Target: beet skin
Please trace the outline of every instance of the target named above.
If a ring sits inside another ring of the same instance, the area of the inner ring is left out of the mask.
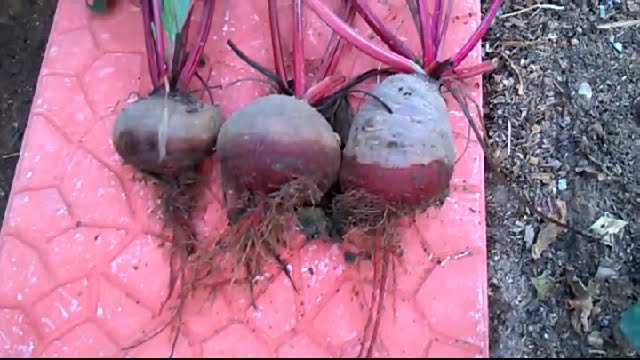
[[[340,175],[340,182],[343,190],[362,189],[391,203],[400,202],[407,205],[416,205],[423,202],[437,199],[447,191],[452,174],[455,157],[454,139],[449,121],[447,108],[436,83],[418,75],[397,74],[389,77],[371,91],[391,109],[391,113],[375,98],[369,97],[363,104],[354,118],[344,152]]]
[[[168,117],[168,125],[165,157],[160,161],[159,130],[164,116],[165,104],[164,92],[157,92],[147,98],[143,98],[125,107],[117,116],[113,132],[113,141],[115,149],[125,162],[143,171],[160,174],[177,174],[201,162],[204,158],[212,153],[215,145],[215,141],[222,123],[222,116],[216,106],[206,105],[189,95],[181,93],[170,93],[169,97],[166,102]]]
[[[307,103],[290,96],[274,94],[259,98],[243,107],[230,117],[221,128],[217,143],[217,151],[220,157],[222,176],[235,189],[267,194],[275,191],[288,182],[297,179],[312,180],[321,192],[325,192],[337,179],[340,166],[340,147],[339,138],[321,114]]]

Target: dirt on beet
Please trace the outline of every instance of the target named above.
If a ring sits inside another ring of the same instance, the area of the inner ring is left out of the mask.
[[[604,1],[590,0],[556,1],[519,0],[505,2],[501,18],[497,19],[483,45],[486,57],[501,59],[499,68],[485,77],[485,129],[494,151],[511,172],[510,182],[524,192],[534,204],[545,210],[549,204],[565,204],[567,223],[585,231],[605,213],[628,222],[621,235],[613,236],[607,241],[579,236],[572,232],[561,232],[538,257],[533,255],[540,233],[549,234],[548,226],[525,210],[491,174],[487,174],[487,212],[489,259],[491,357],[594,357],[635,355],[618,329],[620,313],[637,300],[640,292],[640,249],[638,234],[640,207],[639,153],[640,145],[640,121],[637,115],[640,91],[636,83],[640,76],[640,26],[600,29],[599,25],[640,18],[640,0]],[[54,0],[0,1],[0,82],[4,85],[0,90],[0,215],[3,216],[43,54],[55,8]],[[580,309],[568,309],[569,304],[594,307],[584,329],[579,318]],[[581,282],[587,289],[587,301],[567,302],[579,298],[573,291]],[[322,234],[327,229],[310,224],[310,232]],[[554,4],[550,7],[536,7],[523,11],[539,3]],[[598,5],[604,5],[604,19],[601,15]]]

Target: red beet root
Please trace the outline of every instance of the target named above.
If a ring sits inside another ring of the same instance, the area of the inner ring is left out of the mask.
[[[247,104],[231,115],[221,128],[217,141],[217,152],[220,158],[220,166],[228,216],[231,224],[215,248],[220,249],[234,249],[239,251],[239,265],[244,266],[249,285],[253,285],[252,279],[261,272],[265,261],[277,261],[279,266],[289,275],[286,265],[279,255],[288,245],[285,232],[297,225],[295,213],[300,207],[317,204],[328,189],[338,181],[341,159],[340,138],[324,116],[331,111],[337,88],[347,80],[343,77],[334,75],[335,61],[340,52],[340,41],[330,41],[326,57],[321,70],[310,86],[306,86],[303,46],[301,0],[293,1],[294,24],[292,76],[287,76],[279,33],[277,7],[274,0],[269,0],[269,16],[274,54],[275,72],[269,70],[247,57],[231,40],[227,43],[238,56],[273,82],[279,93],[261,97]]]
[[[218,139],[217,151],[221,160],[221,168],[224,178],[233,182],[236,188],[266,194],[276,191],[283,185],[296,179],[304,178],[314,182],[323,194],[337,179],[340,163],[340,151],[338,138],[322,115],[306,102],[290,96],[274,94],[256,99],[232,115],[222,126]]]
[[[346,217],[347,225],[366,231],[367,250],[373,253],[373,290],[370,316],[365,327],[360,355],[372,356],[377,339],[387,280],[393,254],[399,246],[395,233],[396,221],[401,217],[414,214],[437,202],[447,195],[455,161],[455,148],[446,105],[440,94],[440,86],[446,79],[476,76],[494,68],[491,61],[460,70],[459,65],[476,45],[487,30],[502,3],[498,0],[493,1],[484,20],[458,52],[448,59],[441,60],[440,55],[452,9],[452,1],[436,0],[433,15],[428,15],[426,0],[406,0],[412,11],[421,42],[422,53],[418,61],[407,46],[374,14],[366,0],[351,0],[360,15],[390,49],[386,51],[360,35],[331,12],[321,0],[305,0],[307,5],[338,34],[358,49],[402,74],[392,75],[373,88],[372,93],[375,97],[367,99],[356,114],[350,129],[340,173],[340,185],[345,192],[334,200],[334,211]]]
[[[382,100],[392,110],[392,114],[377,100],[373,98],[367,99],[354,117],[344,154],[340,177],[341,186],[347,191],[362,188],[390,203],[400,203],[408,205],[417,205],[423,201],[437,198],[445,193],[452,175],[455,158],[455,148],[446,105],[439,92],[436,84],[419,75],[398,74],[387,78],[372,90],[372,94]]]
[[[117,116],[113,132],[113,141],[116,150],[126,163],[146,172],[170,175],[189,170],[213,152],[217,135],[222,123],[222,117],[217,107],[203,104],[198,100],[186,94],[176,93],[167,99],[166,105],[168,116],[168,127],[166,131],[166,142],[163,146],[159,142],[159,135],[165,107],[165,101],[164,94],[156,94],[138,101],[125,107]],[[164,157],[161,157],[161,149],[164,145]]]

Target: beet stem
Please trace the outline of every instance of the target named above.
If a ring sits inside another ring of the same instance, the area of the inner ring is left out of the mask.
[[[357,12],[362,16],[365,21],[388,47],[394,52],[408,59],[415,59],[416,57],[408,47],[382,22],[380,18],[375,15],[372,9],[367,2],[371,0],[353,0],[352,2],[356,8]]]
[[[331,94],[335,92],[338,88],[346,82],[346,78],[343,76],[327,76],[319,82],[312,86],[306,93],[305,98],[309,104],[313,106],[318,105],[320,101],[326,98],[327,94]]]
[[[452,8],[453,0],[448,0],[446,5],[447,7],[444,13],[444,19],[440,22],[440,26],[438,26],[438,30],[436,48],[436,60],[439,59],[443,49],[448,28],[450,21],[451,15],[453,10]]]
[[[284,94],[290,94],[290,90],[287,84],[281,82],[280,78],[277,75],[249,57],[245,53],[241,51],[233,41],[229,39],[227,42],[228,45],[231,49],[241,60],[245,61],[248,65],[256,70],[271,80],[277,85],[278,91]]]
[[[329,54],[325,59],[322,66],[322,70],[318,72],[315,81],[316,84],[320,82],[326,77],[334,75],[336,69],[344,47],[344,40],[333,31],[327,49],[326,54]],[[341,10],[348,25],[351,26],[355,18],[356,12],[352,2],[348,0],[343,0]]]
[[[303,26],[302,7],[301,0],[293,0],[294,23],[293,44],[293,53],[294,57],[293,61],[294,81],[294,94],[299,99],[303,98],[305,91],[304,43],[303,34]]]
[[[157,62],[159,69],[158,73],[159,79],[163,79],[166,74],[164,40],[164,36],[161,18],[161,14],[162,6],[160,0],[153,0],[153,11],[155,30],[157,50]]]
[[[457,67],[468,56],[471,51],[478,43],[488,30],[492,22],[503,3],[503,0],[493,0],[487,13],[479,26],[465,44],[451,59],[453,67]]]
[[[193,15],[193,7],[194,6],[190,7],[189,12],[185,21],[185,24],[183,28],[182,49],[185,49],[188,45],[189,36],[189,31],[188,31],[191,23],[191,19]],[[183,68],[186,63],[187,58],[186,55],[185,51],[181,51],[180,54],[180,59],[178,67],[179,67],[176,71],[177,73],[179,69]]]
[[[435,0],[434,10],[433,14],[432,23],[432,32],[433,42],[435,46],[436,50],[436,60],[437,58],[437,50],[439,41],[438,36],[439,29],[441,25],[441,21],[442,1],[444,0]]]
[[[154,89],[160,86],[160,81],[156,49],[153,37],[152,26],[151,4],[149,0],[142,0],[141,4],[143,19],[143,23],[145,39],[145,43],[148,65],[152,84]]]
[[[276,70],[276,73],[282,82],[282,83],[286,84],[288,82],[286,74],[285,69],[281,39],[277,9],[277,4],[276,0],[269,0],[268,7],[270,28],[273,53],[274,57],[274,62]]]
[[[361,51],[375,59],[384,63],[402,72],[424,74],[424,70],[411,60],[389,51],[386,51],[380,48],[372,42],[364,38],[332,12],[321,0],[306,0],[305,2],[318,17],[343,38]]]
[[[346,95],[350,92],[361,92],[370,96],[373,95],[368,92],[356,90],[351,90],[352,88],[361,83],[374,76],[378,76],[382,75],[386,76],[395,74],[397,72],[387,68],[383,68],[381,69],[372,69],[365,72],[351,79],[346,83],[342,87],[335,91],[325,98],[325,103],[330,103],[337,100],[339,98]],[[393,113],[383,101],[379,101],[385,108],[389,113]],[[377,100],[380,99],[376,96],[371,96]]]
[[[406,3],[411,13],[414,24],[419,36],[420,40],[420,44],[422,44],[422,33],[418,12],[417,6],[415,0],[405,0]]]
[[[490,60],[486,60],[479,64],[474,65],[469,67],[459,69],[453,68],[449,68],[448,70],[444,71],[441,77],[444,78],[454,77],[457,79],[464,79],[472,77],[486,73],[495,69],[497,65],[494,61]]]
[[[211,28],[213,12],[215,4],[215,0],[204,0],[204,6],[199,31],[192,49],[190,52],[184,67],[181,70],[178,86],[186,91],[191,80],[195,73],[198,61],[203,52]]]
[[[423,52],[422,65],[424,69],[430,67],[435,60],[435,51],[433,41],[433,35],[431,34],[432,30],[425,0],[417,0],[419,14],[422,32],[422,48]]]

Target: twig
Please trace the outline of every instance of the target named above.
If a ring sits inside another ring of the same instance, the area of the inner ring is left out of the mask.
[[[534,5],[526,8],[513,12],[505,14],[499,16],[499,18],[503,19],[509,17],[521,14],[530,11],[538,9],[545,9],[558,11],[562,11],[566,8],[563,6],[561,6],[549,4],[536,4]]]
[[[506,53],[501,51],[500,54],[506,59],[509,66],[514,72],[518,80],[518,95],[520,96],[524,95],[524,81],[519,69],[518,69],[510,58]]]
[[[15,153],[11,153],[3,155],[2,154],[2,159],[6,159],[14,157],[19,155],[21,153],[19,152],[13,152]]]
[[[511,139],[512,129],[511,120],[509,119],[507,119],[507,156],[509,156],[511,151]]]
[[[640,26],[640,20],[622,20],[620,21],[612,22],[598,25],[597,28],[600,29],[606,29],[621,28],[635,26]]]

